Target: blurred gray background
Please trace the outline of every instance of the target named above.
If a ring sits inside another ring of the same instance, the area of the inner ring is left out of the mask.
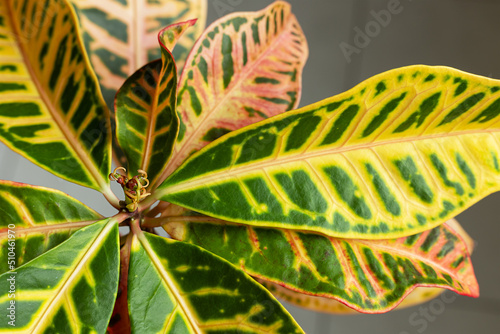
[[[334,0],[330,1],[310,0],[289,1],[307,37],[310,51],[309,59],[304,71],[301,106],[306,105],[345,91],[372,75],[394,68],[412,64],[445,65],[473,73],[500,79],[500,1],[492,0]],[[284,304],[308,334],[357,334],[361,333],[382,334],[447,334],[481,334],[500,333],[500,218],[500,194],[493,194],[458,216],[460,222],[476,241],[477,246],[472,257],[481,290],[481,297],[474,299],[446,293],[447,300],[454,299],[452,303],[427,304],[382,315],[367,315],[337,316],[315,313]],[[57,188],[81,200],[106,215],[114,213],[102,196],[94,191],[70,184],[42,170],[7,149],[4,145],[0,144],[0,176],[4,179]],[[208,0],[208,24],[226,14],[239,11],[259,10],[272,2],[264,0]],[[348,44],[355,47],[356,29],[365,30],[367,23],[372,29],[369,42],[347,58],[339,46]],[[384,26],[377,24],[372,11],[386,10],[391,6],[397,9],[397,13],[392,15]]]

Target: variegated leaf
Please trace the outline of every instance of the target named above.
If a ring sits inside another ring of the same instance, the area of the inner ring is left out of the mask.
[[[134,237],[131,250],[128,293],[129,299],[132,333],[281,333],[286,334],[303,332],[286,310],[264,289],[249,277],[222,259],[198,247],[145,233],[141,233]]]
[[[132,238],[132,234],[128,234],[125,238],[125,243],[121,246],[120,253],[120,275],[117,296],[112,315],[111,316],[106,333],[109,334],[127,334],[131,333],[130,318],[128,304],[128,277],[130,253]]]
[[[100,214],[89,208],[80,202],[57,190],[13,182],[0,180],[0,274],[13,269],[33,259],[61,243],[78,229],[90,224],[94,221],[102,218]]]
[[[429,286],[446,288],[468,296],[478,297],[479,289],[471,264],[467,246],[453,230],[444,225],[419,234],[397,239],[381,240],[341,239],[306,232],[278,229],[269,229],[207,221],[204,217],[197,216],[191,218],[181,217],[186,223],[172,222],[164,226],[167,232],[176,239],[197,245],[229,261],[252,276],[276,283],[299,292],[317,296],[336,299],[360,312],[371,313],[387,312],[395,307],[417,286]]]
[[[253,225],[315,231],[333,236],[347,238],[388,239],[413,234],[435,227],[500,188],[500,122],[500,81],[473,75],[446,67],[431,67],[418,65],[392,70],[373,77],[344,93],[292,112],[280,115],[226,135],[192,156],[166,180],[153,196],[220,219]]]
[[[302,70],[308,54],[308,50],[304,35],[288,3],[277,1],[262,11],[250,13],[235,13],[224,17],[213,23],[203,34],[195,45],[188,59],[179,83],[178,104],[178,111],[181,122],[178,142],[175,147],[175,152],[167,170],[163,172],[160,181],[162,181],[192,153],[216,138],[231,131],[294,108],[298,103],[300,96]]]
[[[139,168],[146,171],[150,181],[154,182],[160,172],[164,169],[171,154],[173,146],[177,136],[179,123],[175,109],[176,101],[177,74],[175,64],[171,51],[184,31],[195,23],[195,20],[168,26],[159,33],[158,38],[162,51],[162,58],[147,64],[131,76],[118,91],[115,102],[116,112],[117,138],[120,145],[127,157],[129,173],[133,176]]]
[[[0,139],[9,147],[45,169],[65,179],[103,192],[113,202],[114,196],[109,189],[110,147],[109,115],[80,39],[75,16],[71,6],[64,1],[7,0],[0,3],[0,92]]]
[[[117,90],[123,83],[125,79],[147,63],[161,57],[157,42],[157,34],[163,28],[172,24],[192,19],[198,19],[196,26],[187,33],[180,41],[174,52],[174,56],[178,68],[182,69],[185,59],[193,44],[202,32],[205,25],[207,7],[206,0],[135,0],[131,1],[115,0],[70,0],[74,5],[79,15],[86,47],[95,70],[97,74],[108,105],[112,105]]]
[[[17,269],[0,275],[0,304],[3,320],[0,324],[0,333],[104,333],[112,311],[118,285],[119,259],[118,227],[115,219],[106,219],[79,230],[63,243],[30,262]],[[15,327],[8,323],[11,304],[15,309]],[[10,293],[11,285],[14,285],[14,296]]]
[[[314,311],[337,314],[357,314],[357,312],[351,308],[334,299],[303,294],[286,288],[274,283],[258,279],[256,280],[263,285],[278,298],[294,305]],[[400,309],[419,305],[439,296],[444,291],[442,288],[418,287],[407,295],[395,309]],[[466,245],[469,253],[472,253],[473,247],[473,242],[470,236],[466,233],[454,218],[446,222],[449,228],[453,229],[462,239]]]
[[[268,282],[269,281],[258,280],[258,282],[268,289],[274,296],[291,304],[300,307],[313,311],[327,313],[343,315],[359,314],[357,311],[349,307],[334,299],[303,294],[286,288],[274,283]],[[426,302],[439,296],[444,290],[440,288],[419,287],[412,291],[394,310],[397,310],[418,305]]]
[[[475,243],[471,236],[466,232],[456,219],[451,219],[447,221],[446,220],[446,224],[452,231],[453,229],[454,233],[458,235],[465,244],[467,248],[468,254],[472,254],[473,251],[475,246]]]

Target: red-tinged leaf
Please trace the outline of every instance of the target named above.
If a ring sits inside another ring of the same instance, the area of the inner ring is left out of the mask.
[[[174,155],[167,169],[163,172],[157,185],[161,183],[185,158],[208,143],[226,133],[296,107],[300,98],[301,80],[301,73],[308,54],[307,44],[301,29],[288,3],[278,1],[261,11],[231,14],[213,23],[198,40],[188,58],[179,83],[178,106],[177,110],[181,121],[178,141],[174,150]]]
[[[473,251],[475,246],[475,243],[471,236],[469,235],[459,223],[456,219],[451,219],[446,222],[447,226],[459,235],[463,242],[466,244],[469,254],[472,254]]]
[[[334,299],[303,294],[286,288],[277,284],[262,280],[257,280],[277,298],[293,305],[313,311],[318,312],[334,314],[345,315],[359,314],[357,311],[349,307]],[[394,310],[410,307],[424,303],[439,296],[444,290],[440,288],[424,287],[418,287],[409,294]]]
[[[474,274],[466,244],[459,235],[445,224],[416,235],[395,239],[383,240],[340,239],[312,233],[292,230],[259,228],[241,225],[236,225],[202,216],[160,217],[169,223],[163,226],[169,234],[176,239],[198,245],[217,255],[221,256],[254,277],[273,282],[295,291],[311,295],[335,299],[358,311],[368,313],[379,313],[386,312],[394,308],[412,291],[419,286],[447,288],[460,294],[476,297],[479,295],[479,288]]]
[[[258,279],[257,280],[278,298],[292,304],[312,311],[336,314],[358,314],[355,310],[334,299],[309,295],[297,292],[274,283]],[[418,287],[407,295],[395,309],[400,309],[415,306],[426,302],[439,296],[445,290],[441,288],[431,287]],[[469,253],[472,253],[474,245],[472,238],[468,234],[454,218],[446,222],[449,228],[453,229],[457,233],[467,246]]]

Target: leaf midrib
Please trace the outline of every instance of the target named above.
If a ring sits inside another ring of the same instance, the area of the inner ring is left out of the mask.
[[[181,295],[179,294],[178,290],[175,285],[175,283],[171,280],[170,276],[161,263],[160,259],[158,259],[156,252],[152,249],[144,233],[139,233],[138,239],[144,249],[153,263],[156,269],[172,294],[173,294],[178,304],[181,308],[186,316],[191,326],[196,332],[198,334],[202,334],[197,323]]]
[[[89,155],[83,153],[83,149],[73,136],[73,134],[65,124],[61,117],[57,112],[57,108],[53,104],[44,91],[40,82],[33,69],[33,67],[25,49],[24,48],[22,43],[16,37],[15,42],[20,51],[25,65],[28,71],[29,75],[37,90],[41,99],[47,108],[47,109],[52,116],[54,121],[81,162],[87,169],[90,174],[101,190],[106,190],[107,184],[104,179],[93,164],[88,162],[91,160]],[[17,17],[13,16],[13,10],[11,7],[11,0],[7,0],[6,6],[9,18],[11,19],[11,27],[15,36],[21,36],[21,34],[16,23],[18,23]],[[82,46],[78,38],[78,42],[81,50],[82,50]],[[73,9],[70,8],[74,19]],[[76,27],[77,31],[80,28]]]
[[[157,119],[159,93],[161,86],[160,84],[162,79],[164,63],[162,58],[161,60],[161,69],[158,75],[157,83],[154,93],[153,104],[149,110],[148,114],[149,122],[148,127],[146,131],[145,143],[144,152],[142,155],[141,170],[147,171],[151,161],[152,156],[150,152],[153,144]]]
[[[94,223],[99,220],[90,220],[88,221],[82,221],[66,223],[57,223],[50,225],[34,226],[24,227],[20,227],[16,226],[16,235],[23,234],[33,233],[38,232],[48,232],[60,230],[69,230],[84,227]],[[0,240],[8,234],[8,229],[4,233],[1,228],[0,233]]]
[[[466,130],[450,133],[429,135],[424,137],[419,137],[394,139],[382,141],[374,143],[368,143],[349,146],[343,146],[330,149],[326,149],[284,157],[279,157],[272,159],[267,159],[261,162],[253,163],[237,166],[231,165],[226,168],[220,170],[199,175],[193,179],[181,181],[169,187],[157,190],[153,195],[156,198],[162,197],[172,193],[178,193],[184,190],[192,188],[198,184],[209,184],[221,179],[228,179],[238,175],[244,175],[244,173],[278,165],[282,165],[296,161],[300,161],[317,157],[341,154],[350,151],[366,149],[372,149],[379,146],[396,144],[406,142],[415,142],[432,139],[451,137],[459,137],[465,135],[487,133],[492,135],[495,133],[500,133],[500,130]]]
[[[72,283],[74,278],[79,274],[81,269],[90,259],[94,253],[95,249],[101,245],[100,241],[106,237],[107,237],[110,232],[110,230],[114,227],[114,223],[111,223],[109,219],[105,226],[102,229],[97,237],[91,243],[80,260],[79,260],[74,268],[71,272],[66,278],[63,284],[58,288],[54,298],[46,305],[43,311],[35,320],[35,324],[32,330],[32,333],[36,333],[36,331],[39,326],[44,324],[47,313],[53,310],[51,306],[55,304],[59,299],[65,296],[64,292],[72,287],[68,286]]]

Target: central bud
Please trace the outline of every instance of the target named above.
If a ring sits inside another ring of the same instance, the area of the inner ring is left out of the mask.
[[[124,192],[125,196],[125,201],[123,205],[129,212],[133,212],[137,210],[139,202],[151,194],[146,191],[147,186],[149,185],[149,181],[147,178],[147,173],[144,171],[139,169],[138,172],[139,174],[129,179],[127,178],[126,173],[126,169],[123,167],[117,167],[113,172],[109,174],[110,180],[114,180],[120,184]],[[124,170],[125,176],[118,172],[120,170]]]

